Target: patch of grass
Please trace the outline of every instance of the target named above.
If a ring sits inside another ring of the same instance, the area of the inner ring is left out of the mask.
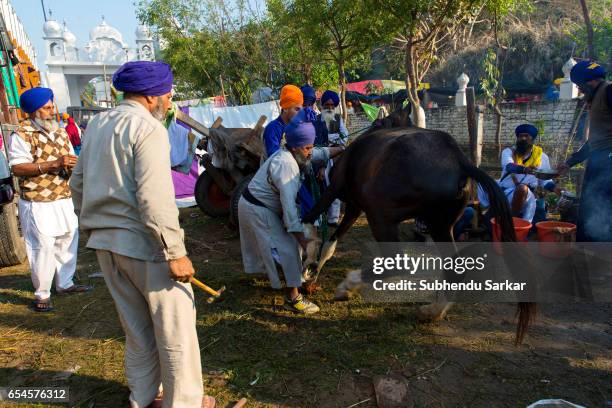
[[[612,396],[610,355],[604,344],[611,336],[571,338],[560,336],[552,325],[551,331],[529,340],[531,346],[516,349],[512,345],[513,327],[512,319],[513,307],[506,305],[456,305],[448,319],[440,324],[421,324],[416,321],[413,304],[371,304],[358,298],[348,302],[332,302],[335,287],[349,270],[360,267],[360,247],[371,238],[365,220],[360,220],[345,240],[340,243],[336,257],[329,262],[321,277],[322,290],[311,298],[321,306],[321,313],[311,317],[297,316],[278,310],[283,294],[270,288],[264,279],[249,277],[243,274],[237,233],[226,227],[225,220],[209,218],[192,209],[181,211],[181,219],[186,232],[188,249],[200,279],[215,288],[225,285],[228,290],[213,304],[206,303],[207,295],[195,288],[197,307],[197,328],[202,357],[206,392],[215,395],[221,407],[244,396],[250,400],[250,407],[346,407],[369,398],[361,407],[376,407],[371,377],[399,372],[408,379],[414,406],[524,406],[549,394],[589,406],[601,405],[603,395]],[[28,309],[28,303],[33,297],[26,267],[0,269],[0,385],[40,386],[53,384],[70,386],[71,406],[126,407],[128,394],[123,368],[123,335],[112,301],[102,279],[89,279],[88,275],[99,270],[93,252],[82,247],[79,260],[79,278],[96,286],[92,293],[66,297],[54,297],[56,312],[52,314],[35,314]],[[53,381],[55,375],[76,366],[81,368],[67,380]],[[546,345],[552,341],[565,345],[553,349]],[[588,315],[600,323],[605,315]],[[592,356],[586,359],[582,349],[588,349]],[[540,382],[543,377],[552,381],[547,386]],[[22,404],[16,406],[31,407],[46,405]],[[533,355],[529,350],[539,350],[540,355]]]

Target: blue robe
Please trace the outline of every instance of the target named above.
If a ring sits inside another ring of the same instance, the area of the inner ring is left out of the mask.
[[[263,136],[267,157],[269,157],[279,149],[286,125],[280,116],[268,124],[264,130]],[[314,200],[313,196],[308,188],[307,183],[303,183],[298,193],[298,198],[300,203],[302,219],[314,206]]]

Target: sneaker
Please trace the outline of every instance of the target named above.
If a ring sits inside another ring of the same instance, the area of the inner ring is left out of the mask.
[[[304,298],[301,294],[293,300],[291,300],[285,297],[284,303],[283,307],[287,310],[297,313],[306,314],[313,314],[319,312],[320,308],[315,304]]]

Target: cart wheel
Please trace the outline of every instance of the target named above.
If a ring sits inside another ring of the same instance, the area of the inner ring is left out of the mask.
[[[0,207],[0,267],[5,267],[15,265],[24,261],[26,257],[26,252],[25,243],[19,227],[17,212],[17,207],[16,203],[8,203]]]
[[[213,179],[208,172],[204,171],[198,178],[195,187],[195,199],[200,209],[206,214],[212,217],[221,217],[229,215],[230,211],[230,196],[226,195]]]
[[[247,175],[239,181],[237,185],[234,189],[232,193],[231,200],[231,206],[229,218],[230,224],[233,227],[237,229],[239,225],[238,210],[238,206],[240,198],[243,192],[247,187],[249,183],[253,177],[253,175]]]

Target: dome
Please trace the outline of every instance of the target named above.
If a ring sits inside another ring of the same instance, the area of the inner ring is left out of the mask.
[[[107,24],[103,17],[101,24],[90,30],[90,40],[94,41],[101,38],[109,38],[114,40],[122,44],[125,44],[122,36],[120,32],[115,28]]]
[[[58,22],[54,20],[50,19],[45,22],[43,28],[43,32],[44,30],[45,37],[62,37],[62,28]]]
[[[75,46],[76,44],[76,37],[72,32],[67,29],[66,23],[64,23],[63,38],[67,46]]]
[[[136,38],[136,40],[149,40],[151,39],[151,35],[149,30],[147,26],[143,25],[139,25],[136,30],[135,32]]]

